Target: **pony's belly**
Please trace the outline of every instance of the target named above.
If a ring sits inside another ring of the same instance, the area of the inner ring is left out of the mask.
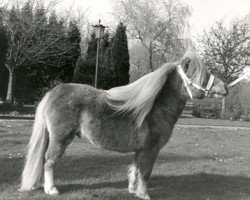
[[[122,152],[128,152],[137,150],[143,148],[148,144],[149,138],[149,130],[146,124],[143,124],[140,129],[135,129],[130,123],[123,119],[123,120],[120,119],[94,118],[87,113],[85,113],[84,119],[81,124],[81,135],[89,139],[91,143],[102,148]]]

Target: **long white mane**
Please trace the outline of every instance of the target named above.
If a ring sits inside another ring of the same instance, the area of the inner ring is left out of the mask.
[[[106,100],[108,104],[118,112],[127,112],[131,113],[132,117],[135,121],[138,128],[141,126],[145,118],[150,111],[158,94],[161,90],[165,83],[171,71],[175,68],[176,64],[165,64],[157,70],[146,75],[134,82],[126,86],[116,87],[109,90],[105,91],[107,98]]]

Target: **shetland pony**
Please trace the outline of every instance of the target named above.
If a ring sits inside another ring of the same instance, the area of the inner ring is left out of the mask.
[[[181,61],[174,63],[165,64],[155,71],[126,86],[118,87],[108,90],[99,90],[87,85],[79,84],[60,84],[46,94],[39,104],[36,112],[32,135],[29,143],[26,161],[22,175],[21,191],[31,190],[39,186],[40,180],[44,171],[44,192],[51,195],[60,194],[54,184],[53,170],[57,161],[63,154],[67,146],[71,143],[75,136],[84,137],[88,138],[91,143],[105,149],[121,152],[135,152],[134,160],[129,168],[128,175],[129,182],[128,187],[129,192],[134,194],[141,199],[150,199],[147,189],[148,180],[149,180],[154,163],[160,150],[168,141],[171,136],[173,128],[184,108],[186,101],[191,97],[198,98],[202,98],[206,96],[220,98],[227,94],[227,89],[224,83],[216,77],[212,79],[206,68],[200,60],[194,55],[185,55]]]

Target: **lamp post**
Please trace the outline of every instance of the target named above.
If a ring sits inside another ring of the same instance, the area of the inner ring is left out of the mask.
[[[97,88],[98,70],[99,60],[99,54],[100,44],[100,40],[103,36],[104,35],[105,25],[104,27],[101,23],[101,21],[99,18],[99,23],[97,25],[93,25],[96,38],[97,38],[97,47],[96,62],[95,77],[95,88]]]

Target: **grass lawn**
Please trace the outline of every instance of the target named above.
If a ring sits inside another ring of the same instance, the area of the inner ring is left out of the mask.
[[[250,121],[240,121],[217,119],[212,119],[194,118],[179,118],[178,123],[176,124],[185,125],[196,125],[211,126],[217,126],[234,127],[249,127],[250,129]]]
[[[243,200],[250,199],[250,129],[225,128],[187,127],[177,126],[172,137],[168,144],[162,149],[155,165],[149,187],[149,192],[152,198],[156,200]],[[56,199],[65,200],[69,199],[80,200],[138,200],[127,192],[127,179],[126,174],[128,165],[131,162],[133,154],[121,154],[100,149],[89,144],[87,140],[76,138],[73,143],[69,146],[65,154],[57,165],[55,174],[56,178],[56,183],[61,195],[54,197],[46,195],[41,188],[35,191],[23,193],[18,192],[20,184],[20,177],[24,161],[25,153],[25,149],[28,142],[32,126],[32,122],[28,121],[0,121],[0,200],[27,200]],[[180,124],[189,124],[183,118]],[[223,125],[221,121],[219,125]]]

